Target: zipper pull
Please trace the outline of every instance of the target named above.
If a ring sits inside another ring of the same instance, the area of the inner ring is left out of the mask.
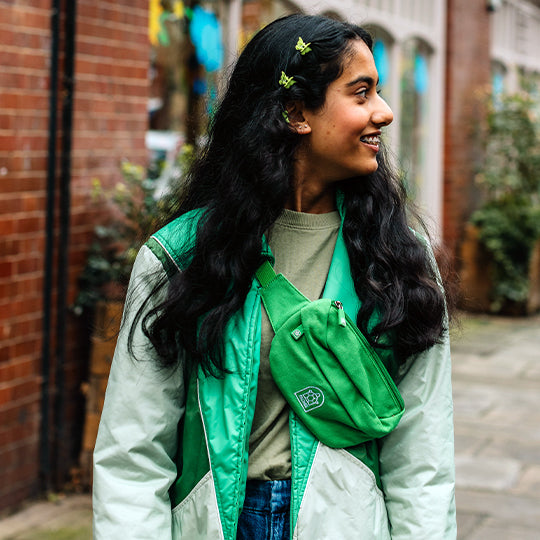
[[[346,319],[344,310],[343,305],[340,301],[334,301],[334,304],[338,311],[339,321],[339,325],[343,327],[346,327]]]

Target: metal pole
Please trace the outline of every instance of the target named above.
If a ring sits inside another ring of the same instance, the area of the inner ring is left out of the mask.
[[[69,461],[69,456],[65,456],[65,372],[67,311],[68,313],[67,298],[69,258],[70,206],[71,160],[74,77],[75,39],[76,31],[76,0],[67,0],[65,4],[64,35],[65,39],[64,62],[64,70],[62,82],[62,129],[60,187],[60,223],[58,257],[57,286],[57,307],[55,393],[54,409],[55,413],[55,449],[56,457],[55,462],[57,480],[60,484],[63,480],[65,466]]]
[[[42,364],[41,368],[42,376],[41,411],[40,442],[40,480],[41,488],[46,491],[50,490],[51,483],[49,430],[50,414],[50,361],[52,297],[53,273],[55,195],[57,120],[58,76],[59,24],[60,0],[52,0],[51,13],[51,28],[49,113],[48,144],[48,160],[46,186],[46,205],[45,244],[43,290],[43,325]]]

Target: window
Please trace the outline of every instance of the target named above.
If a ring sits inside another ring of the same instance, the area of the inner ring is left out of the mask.
[[[391,78],[393,68],[391,64],[391,39],[384,31],[377,29],[373,29],[374,36],[373,49],[373,53],[376,66],[379,76],[379,84],[382,96],[387,102],[391,101]]]
[[[427,136],[428,106],[429,102],[428,95],[430,88],[429,57],[430,51],[427,45],[418,39],[409,39],[402,46],[401,98],[400,139],[400,148],[399,155],[410,194],[414,197],[421,191],[425,181],[426,159],[426,150],[428,146]]]
[[[505,67],[502,63],[494,61],[491,66],[491,77],[492,93],[495,98],[501,95],[505,90],[505,83],[506,75],[507,71]]]

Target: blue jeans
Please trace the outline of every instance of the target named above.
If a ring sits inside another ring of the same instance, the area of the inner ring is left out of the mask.
[[[290,540],[290,514],[291,480],[263,481],[251,481],[247,482],[245,502],[239,518],[237,540]]]

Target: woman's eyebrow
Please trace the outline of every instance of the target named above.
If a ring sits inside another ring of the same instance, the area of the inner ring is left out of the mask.
[[[375,84],[377,84],[378,86],[379,81],[375,82],[374,78],[369,76],[363,75],[362,75],[347,83],[346,84],[347,87],[350,87],[362,82],[366,83],[371,86]]]

